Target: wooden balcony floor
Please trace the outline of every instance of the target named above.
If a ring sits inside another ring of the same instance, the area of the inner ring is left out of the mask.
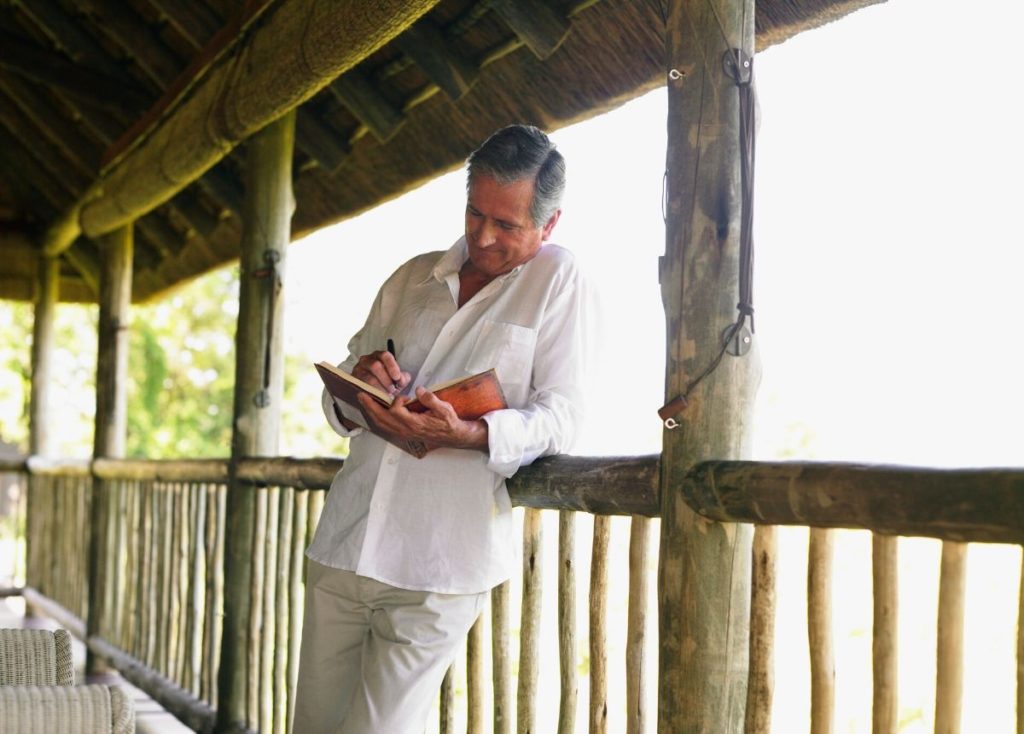
[[[117,685],[125,690],[134,703],[136,715],[136,734],[191,734],[192,730],[181,723],[140,690],[132,685],[115,672],[88,678],[87,682]],[[34,628],[55,629],[59,626],[51,620],[44,618],[25,618],[24,601],[19,597],[0,598],[0,628]],[[85,655],[85,645],[72,635],[72,643],[76,683],[87,679],[84,675]]]

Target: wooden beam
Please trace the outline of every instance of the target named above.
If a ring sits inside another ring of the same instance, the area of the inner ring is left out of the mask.
[[[307,108],[308,104],[298,109],[296,143],[300,150],[308,155],[317,162],[318,166],[328,172],[332,172],[338,169],[350,151],[349,147],[337,132],[322,122],[315,112]]]
[[[0,31],[0,67],[6,68],[27,78],[59,89],[64,93],[90,105],[110,109],[135,116],[149,105],[148,95],[136,86],[91,70],[58,54],[11,34]]]
[[[668,142],[666,184],[666,253],[661,263],[661,285],[667,325],[666,400],[688,393],[688,407],[675,417],[680,427],[663,432],[661,487],[662,516],[659,573],[660,676],[658,732],[699,732],[735,733],[743,731],[747,693],[752,528],[710,521],[688,508],[681,490],[690,467],[713,458],[743,458],[749,450],[750,413],[759,369],[756,348],[743,357],[725,356],[703,381],[694,382],[722,352],[724,330],[735,322],[740,258],[740,224],[739,92],[722,70],[728,39],[746,49],[754,49],[754,0],[669,0],[667,11]]]
[[[331,92],[358,119],[369,129],[380,142],[385,142],[393,136],[405,121],[400,111],[381,95],[366,77],[357,70],[353,69],[337,79],[330,86]]]
[[[277,455],[284,382],[282,283],[294,204],[292,173],[296,114],[293,110],[251,138],[247,145],[247,179],[243,234],[240,258],[240,289],[236,349],[236,362],[231,459]],[[236,730],[257,723],[250,720],[247,702],[259,693],[250,686],[250,591],[254,550],[261,542],[256,536],[256,495],[233,482],[227,494],[227,514],[233,519],[225,550],[224,630],[218,679],[218,731]]]
[[[704,517],[726,522],[868,529],[885,535],[924,536],[966,542],[1024,543],[1024,469],[970,469],[954,470],[850,464],[791,462],[780,463],[712,461],[697,466],[687,475],[680,489],[688,505]]]
[[[455,50],[445,39],[440,29],[428,16],[423,18],[396,39],[395,44],[418,65],[435,84],[452,100],[458,100],[468,91],[479,75],[479,69],[471,62]]]
[[[569,32],[570,22],[564,14],[543,0],[495,0],[492,4],[494,9],[505,22],[527,46],[537,58],[546,59],[557,49]]]
[[[174,98],[175,107],[159,117],[143,139],[133,138],[118,149],[116,159],[93,189],[82,196],[81,219],[83,230],[90,235],[112,230],[156,207],[203,174],[238,143],[313,96],[339,74],[344,73],[392,39],[433,6],[437,0],[384,0],[370,4],[323,4],[313,0],[296,0],[278,4],[254,33],[242,35],[232,50],[233,59],[245,58],[245,74],[228,61],[202,69],[201,78],[189,77],[189,94]],[[232,112],[211,118],[209,111],[215,106]]]

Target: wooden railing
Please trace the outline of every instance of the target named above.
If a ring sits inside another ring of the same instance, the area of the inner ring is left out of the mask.
[[[252,541],[246,693],[248,727],[261,732],[285,732],[290,719],[297,670],[303,601],[304,551],[312,536],[329,484],[342,462],[329,460],[160,461],[106,460],[54,465],[33,459],[27,464],[32,486],[31,546],[26,599],[84,638],[89,594],[86,579],[88,498],[100,503],[102,522],[91,541],[100,544],[100,574],[90,582],[99,586],[98,631],[85,641],[89,648],[196,731],[213,731],[218,701],[218,670],[223,632],[220,626],[225,594],[224,540],[232,525],[224,510],[227,491],[255,491],[256,527]],[[561,700],[559,732],[575,730],[579,659],[576,653],[575,607],[576,569],[576,511],[594,512],[590,624],[591,720],[600,723],[610,698],[629,708],[641,728],[647,716],[643,687],[654,683],[645,679],[642,661],[646,599],[650,586],[650,517],[657,514],[657,458],[585,459],[562,457],[523,470],[509,486],[514,504],[524,506],[524,578],[501,585],[492,592],[489,620],[479,619],[468,637],[466,661],[466,701],[457,716],[478,732],[489,717],[496,733],[537,729],[540,666],[550,664],[548,650],[541,651],[541,599],[544,595],[542,516],[558,508],[558,624]],[[607,692],[603,601],[609,593],[631,596],[629,683],[618,695]],[[608,520],[611,514],[634,515],[633,576],[620,590],[607,588]],[[448,676],[441,690],[441,732],[453,732],[456,718],[453,674]],[[490,637],[491,672],[484,671],[486,637]],[[518,640],[518,676],[514,676],[513,649]],[[513,607],[520,598],[522,611],[515,625]]]
[[[87,598],[84,561],[88,510],[83,499],[92,493],[105,509],[102,531],[93,536],[103,544],[101,632],[86,643],[198,732],[213,729],[224,588],[223,537],[232,530],[223,508],[229,484],[256,493],[257,518],[252,557],[251,614],[246,660],[249,727],[264,732],[283,732],[291,710],[301,624],[303,554],[339,460],[271,460],[159,462],[99,460],[76,467],[28,462],[32,486],[27,598],[81,633]],[[944,539],[939,614],[936,731],[959,731],[965,543],[977,541],[1019,544],[1024,538],[1024,470],[953,471],[831,464],[711,462],[694,467],[679,490],[693,510],[710,520],[756,523],[752,587],[747,732],[767,732],[771,716],[775,579],[774,525],[811,526],[807,590],[811,732],[833,731],[836,698],[832,636],[832,527],[874,529],[873,722],[877,732],[896,732],[897,535],[925,535]],[[560,662],[558,732],[576,731],[575,718],[587,716],[590,732],[606,732],[609,706],[626,706],[626,732],[642,732],[654,723],[644,704],[651,684],[643,658],[651,521],[658,513],[658,458],[588,459],[561,457],[526,468],[509,484],[513,503],[523,507],[524,575],[493,590],[490,613],[475,624],[467,642],[465,718],[469,732],[483,731],[489,718],[494,732],[537,731],[539,668],[551,666],[555,650],[540,646],[544,516],[558,512],[557,635]],[[593,513],[589,588],[589,710],[580,713],[575,591],[577,586],[576,512]],[[625,691],[607,690],[608,669],[622,664],[607,659],[606,603],[629,594]],[[629,588],[607,588],[609,516],[632,516]],[[455,699],[451,675],[441,691],[441,732],[454,731]],[[491,671],[484,670],[489,630]],[[518,677],[512,671],[518,638]]]

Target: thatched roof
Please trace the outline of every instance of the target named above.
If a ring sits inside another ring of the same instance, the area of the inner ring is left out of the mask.
[[[460,165],[471,148],[496,127],[518,120],[553,129],[598,114],[664,83],[664,0],[349,0],[128,0],[0,0],[0,299],[32,299],[39,253],[62,253],[61,300],[94,301],[98,258],[91,236],[135,220],[134,300],[145,300],[238,256],[245,138],[288,109],[298,104],[293,237],[357,214]],[[764,0],[757,5],[756,25],[759,49],[879,0]]]

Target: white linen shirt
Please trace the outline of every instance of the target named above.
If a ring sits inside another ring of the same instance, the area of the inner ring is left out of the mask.
[[[569,250],[546,243],[532,259],[490,282],[459,309],[459,270],[469,255],[464,236],[447,251],[419,255],[400,267],[381,287],[363,328],[349,341],[349,358],[340,365],[349,372],[360,355],[383,349],[389,337],[395,341],[398,364],[413,377],[405,393],[413,396],[416,386],[428,386],[495,367],[510,408],[487,414],[489,451],[437,448],[419,460],[364,429],[346,430],[337,418],[332,398],[324,391],[323,406],[328,422],[341,435],[352,436],[350,456],[333,480],[308,556],[319,563],[354,572],[397,587],[441,593],[478,594],[506,580],[518,565],[518,546],[505,479],[538,457],[568,451],[581,415],[581,377],[585,364],[587,287]],[[340,401],[336,403],[346,417],[364,424],[362,415]]]

